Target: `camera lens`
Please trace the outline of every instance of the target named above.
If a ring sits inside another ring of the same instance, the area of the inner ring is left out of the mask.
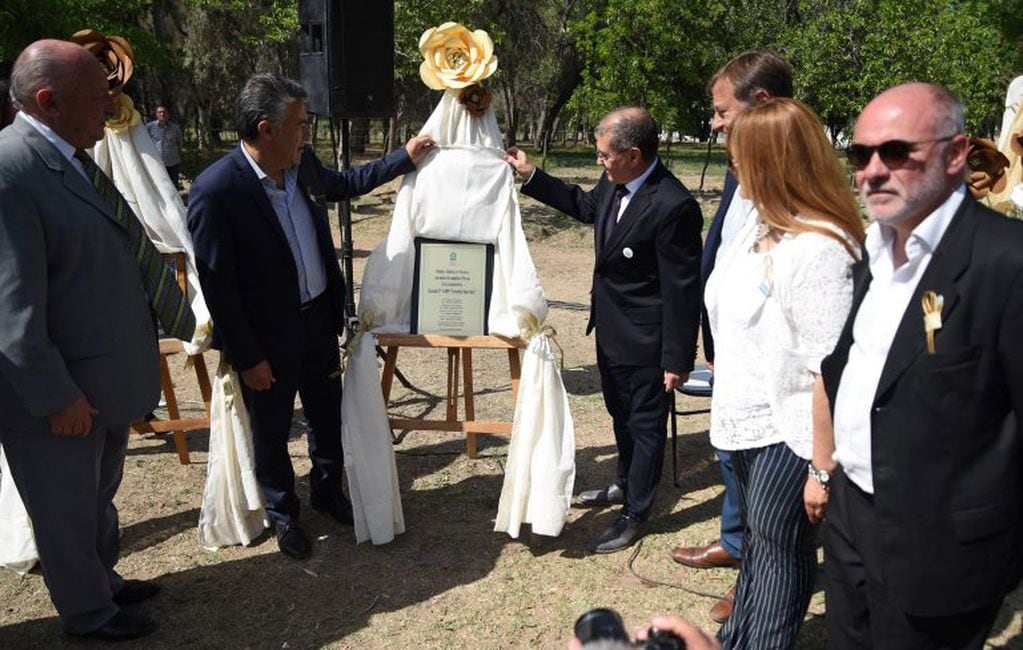
[[[574,628],[575,637],[583,644],[600,640],[608,640],[629,642],[629,638],[625,630],[624,624],[620,616],[614,610],[603,608],[597,608],[586,612],[577,619]]]

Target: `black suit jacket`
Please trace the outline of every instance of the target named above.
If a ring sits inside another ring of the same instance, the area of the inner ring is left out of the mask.
[[[635,194],[605,244],[604,230],[615,186],[603,175],[593,190],[587,191],[554,178],[539,169],[522,188],[523,192],[585,223],[595,223],[595,262],[591,295],[591,309],[587,333],[596,327],[598,345],[611,360],[621,364],[659,367],[679,374],[693,369],[701,305],[700,262],[702,219],[699,206],[689,192],[659,161],[651,174]]]
[[[1019,581],[1023,567],[1023,455],[1018,423],[1023,407],[1023,225],[983,207],[967,196],[941,241],[914,294],[898,328],[874,398],[871,414],[871,442],[877,536],[889,600],[906,613],[925,616],[947,615],[989,605],[1013,589]],[[854,267],[855,296],[852,310],[834,353],[823,362],[823,374],[832,406],[852,342],[852,325],[871,280],[866,257]],[[935,336],[935,354],[926,351],[921,296],[929,289],[943,296],[942,326]]]
[[[200,281],[215,327],[212,347],[223,350],[236,371],[247,370],[267,359],[273,368],[299,362],[290,354],[294,341],[303,336],[300,309],[301,298],[296,265],[277,216],[265,192],[239,146],[208,168],[191,185],[187,223],[192,235]],[[299,168],[299,190],[310,208],[327,277],[326,297],[333,315],[332,327],[336,333],[342,333],[345,289],[328,223],[325,202],[342,200],[367,193],[377,186],[416,168],[403,147],[377,161],[342,172],[329,171],[318,162],[311,148],[305,149]]]
[[[701,270],[702,288],[705,289],[707,281],[714,268],[718,250],[721,244],[723,224],[738,184],[737,180],[732,171],[727,171],[720,203],[709,228],[703,250],[701,262]],[[712,364],[714,360],[714,343],[705,304],[702,311],[701,329],[703,336],[703,345],[705,353],[705,359]]]

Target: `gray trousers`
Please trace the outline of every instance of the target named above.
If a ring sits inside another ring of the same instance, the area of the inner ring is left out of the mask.
[[[111,598],[124,584],[114,569],[119,553],[118,514],[113,500],[121,481],[129,431],[126,426],[94,428],[87,436],[75,437],[15,431],[0,427],[0,436],[13,478],[31,520],[44,578],[62,626],[69,632],[80,634],[95,630],[118,612]]]

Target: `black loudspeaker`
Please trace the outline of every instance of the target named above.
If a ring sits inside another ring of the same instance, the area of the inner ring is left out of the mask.
[[[308,93],[307,109],[321,115],[346,118],[365,117],[388,117],[394,112],[394,0],[299,0],[298,4],[302,41],[300,57],[300,77]]]

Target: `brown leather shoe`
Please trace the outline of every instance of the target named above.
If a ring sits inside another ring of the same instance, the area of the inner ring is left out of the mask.
[[[735,585],[726,592],[723,598],[716,603],[709,611],[709,615],[711,619],[720,624],[725,623],[732,613],[735,595]]]
[[[673,560],[683,565],[695,568],[736,568],[740,567],[740,560],[731,557],[718,540],[704,546],[694,547],[676,547],[671,550],[670,554]]]

